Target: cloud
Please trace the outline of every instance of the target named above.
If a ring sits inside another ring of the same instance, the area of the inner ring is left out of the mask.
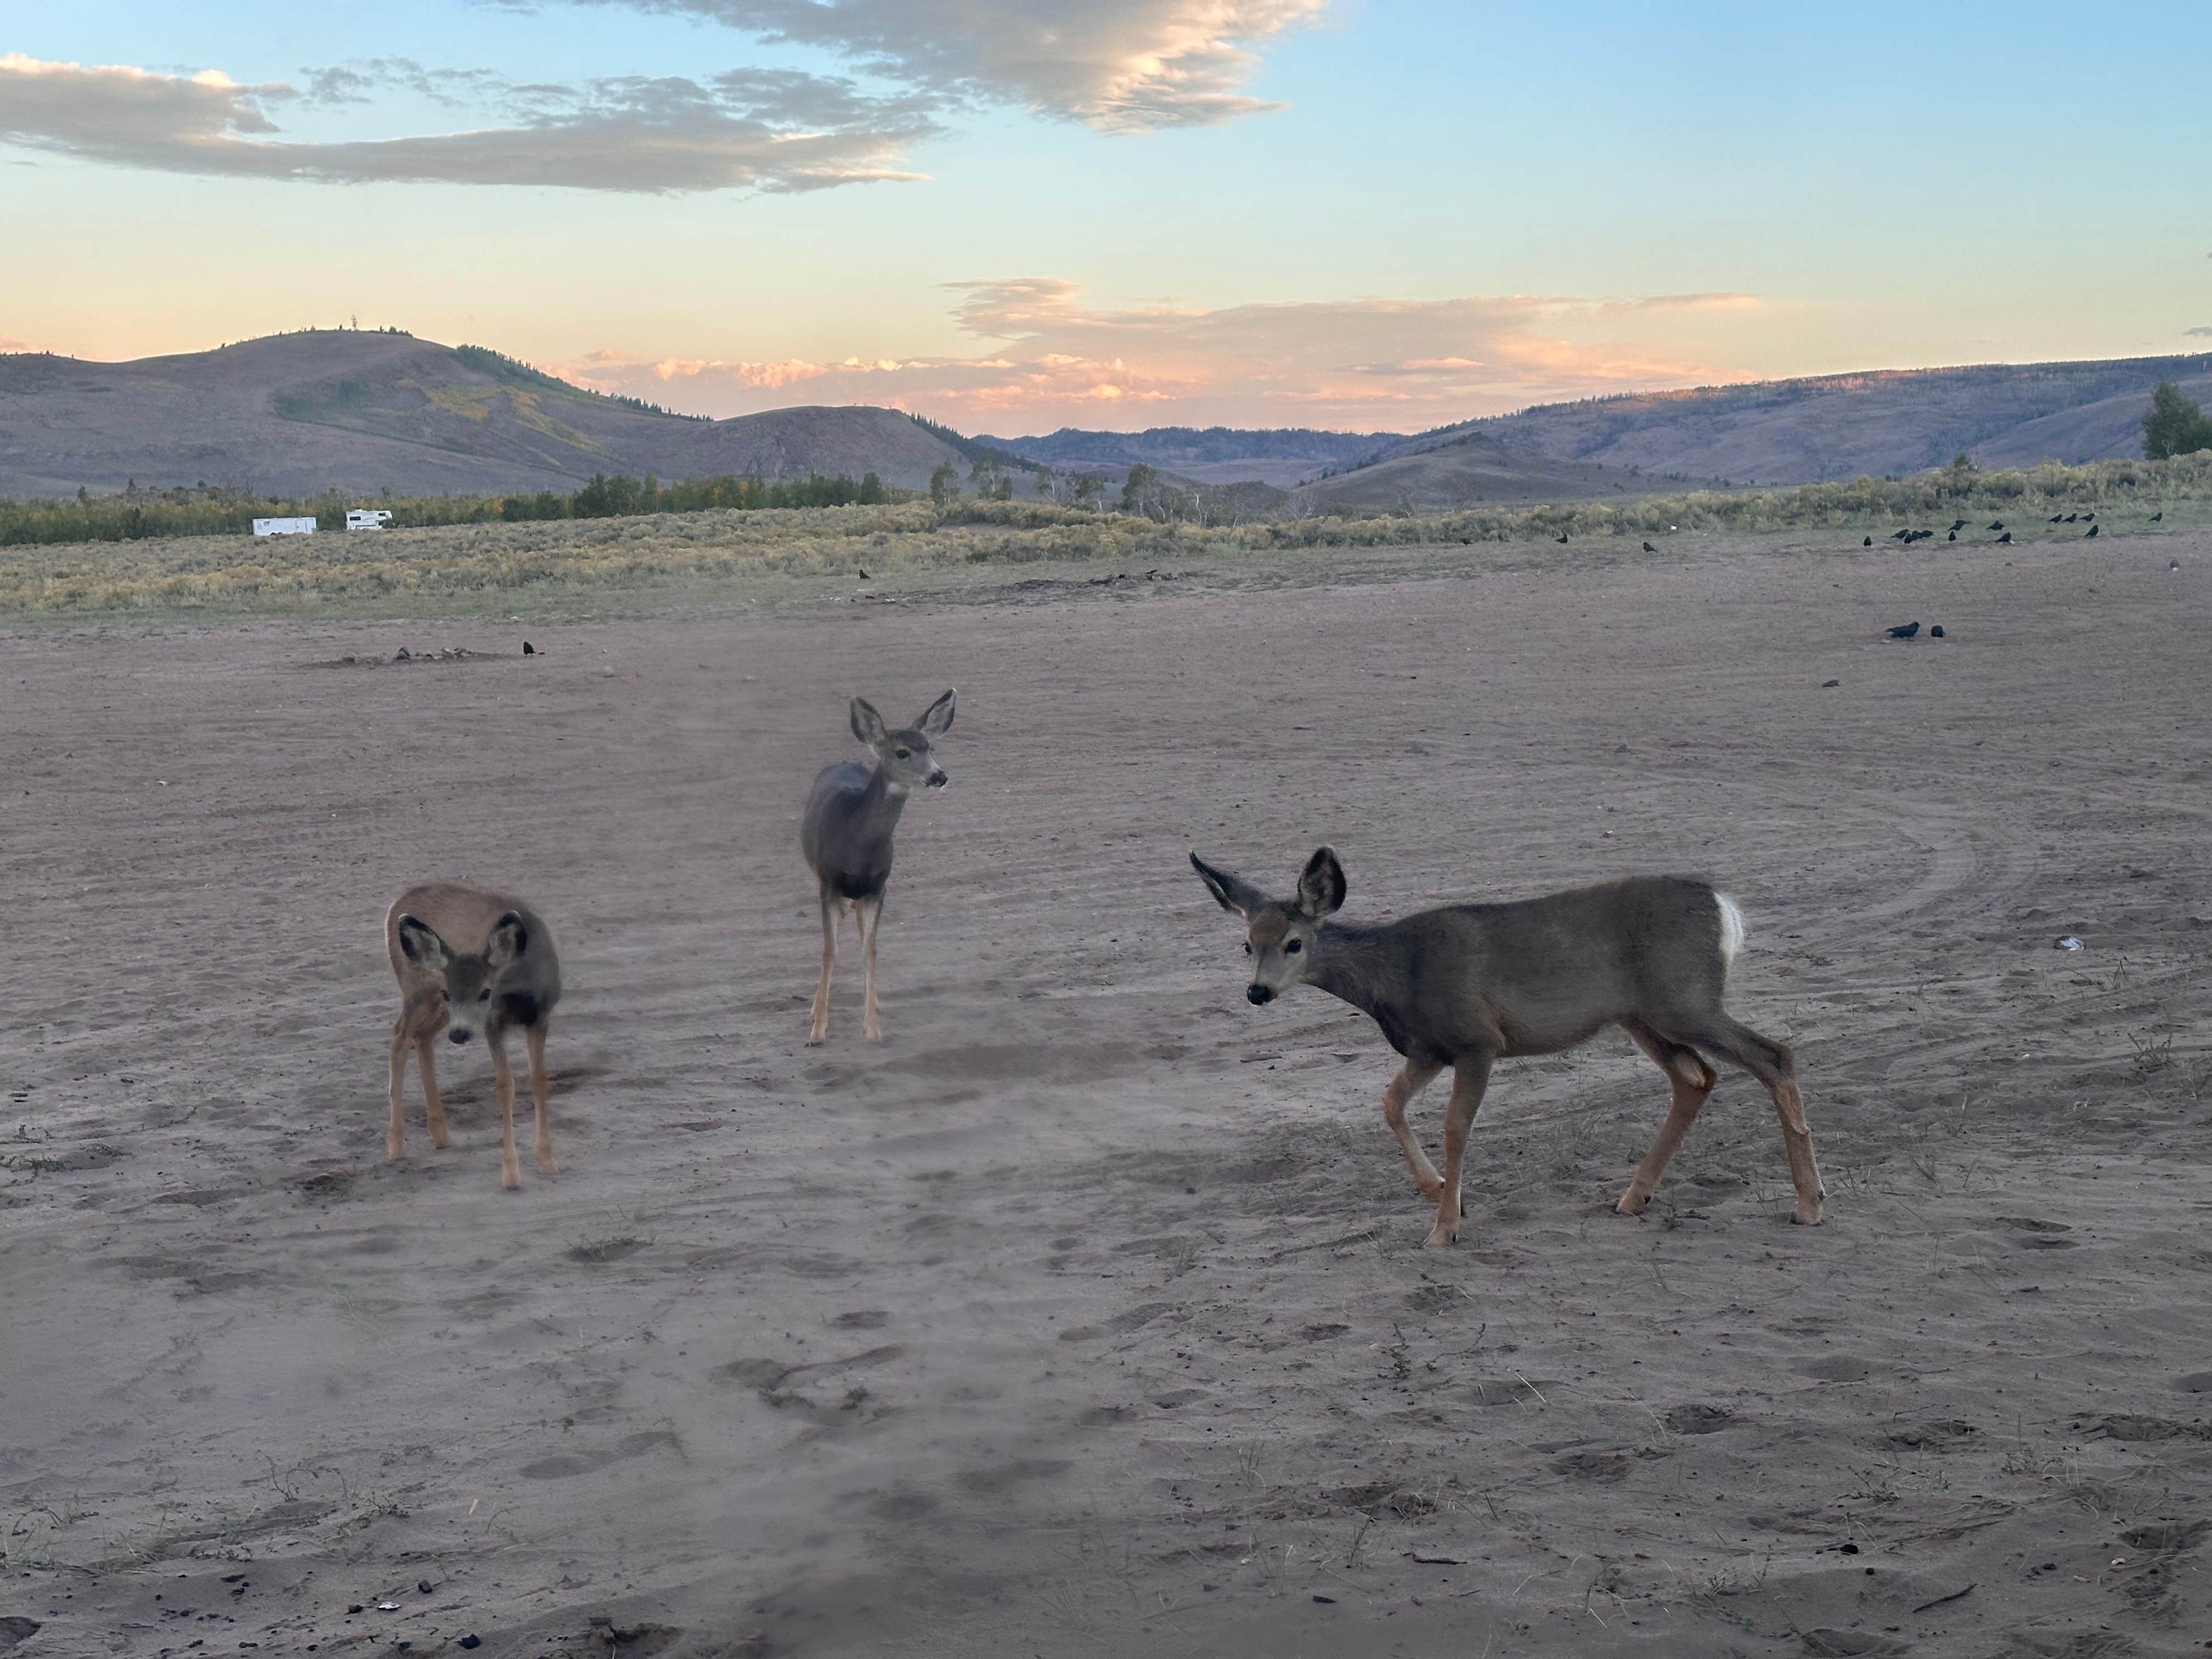
[[[88,160],[180,173],[342,183],[398,181],[547,186],[648,193],[744,188],[790,193],[864,181],[917,178],[900,167],[905,147],[938,131],[926,95],[872,98],[846,80],[784,71],[733,71],[702,84],[683,78],[617,77],[573,88],[477,80],[476,88],[505,103],[514,124],[425,136],[367,141],[311,143],[281,139],[268,108],[301,98],[289,84],[240,85],[216,70],[181,77],[125,66],[85,66],[0,55],[0,140]],[[363,97],[371,76],[358,69],[311,75],[311,95],[327,102]]]
[[[1329,0],[577,0],[704,19],[769,41],[822,47],[849,58],[872,73],[940,95],[1020,106],[1114,133],[1212,125],[1277,106],[1243,92],[1258,65],[1252,47],[1319,21]]]
[[[968,356],[766,361],[642,360],[607,350],[555,369],[583,383],[719,416],[799,403],[877,403],[933,414],[969,429],[1033,430],[1056,425],[1236,424],[1423,428],[1536,402],[1718,380],[1731,372],[1656,337],[1680,308],[1665,303],[1515,296],[1413,301],[1369,299],[1192,309],[1168,306],[1109,310],[1088,306],[1078,285],[1050,277],[951,284],[955,319],[988,349]],[[1750,310],[1760,303],[1753,296],[1730,295],[1728,310]]]
[[[2212,337],[2212,326],[2200,326],[2187,329],[2184,331],[2185,337]]]

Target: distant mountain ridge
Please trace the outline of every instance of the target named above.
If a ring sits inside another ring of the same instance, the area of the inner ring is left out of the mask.
[[[1795,483],[1907,474],[1946,464],[1961,452],[1985,468],[2029,466],[2047,460],[2070,464],[2141,456],[2141,422],[2155,384],[2171,380],[2199,401],[2212,394],[2212,352],[2145,358],[1881,371],[1619,396],[1548,405],[1460,422],[1402,440],[1384,459],[1414,455],[1474,434],[1559,459],[1766,483]]]
[[[665,480],[731,474],[774,479],[874,472],[894,488],[926,489],[932,471],[949,461],[967,474],[965,454],[901,411],[865,406],[795,408],[717,421],[674,414],[578,387],[483,348],[447,346],[403,334],[331,331],[270,337],[204,352],[109,364],[36,354],[0,356],[0,495],[21,497],[207,483],[269,495],[307,495],[331,488],[365,494],[490,494],[572,490],[597,473],[655,474]]]
[[[1406,441],[1406,434],[1381,433],[1362,434],[1303,428],[1247,429],[1177,426],[1127,433],[1063,428],[1048,435],[1017,438],[981,436],[978,441],[1066,471],[1125,469],[1139,463],[1206,483],[1255,480],[1285,486],[1313,474],[1375,455]]]

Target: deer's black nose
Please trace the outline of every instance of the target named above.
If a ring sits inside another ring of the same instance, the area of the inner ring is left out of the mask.
[[[1273,1000],[1275,993],[1265,985],[1253,984],[1248,988],[1248,1000],[1255,1005],[1264,1005]]]
[[[456,1045],[465,1044],[471,1040],[471,1033],[459,1029],[449,1030],[448,1036],[451,1042]]]
[[[949,781],[948,775],[939,769],[933,775],[928,781],[927,787],[939,788],[945,787]]]

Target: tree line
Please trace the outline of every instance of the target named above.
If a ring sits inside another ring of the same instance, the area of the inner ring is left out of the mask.
[[[155,538],[249,533],[254,518],[314,516],[319,530],[342,532],[347,509],[372,505],[391,511],[394,527],[600,518],[721,509],[765,510],[886,503],[908,497],[869,472],[859,480],[842,475],[781,481],[727,475],[663,483],[653,476],[597,475],[575,491],[496,495],[368,496],[328,492],[312,497],[265,497],[204,484],[168,489],[142,489],[133,483],[119,495],[94,495],[82,488],[73,499],[0,500],[0,545],[131,540]]]

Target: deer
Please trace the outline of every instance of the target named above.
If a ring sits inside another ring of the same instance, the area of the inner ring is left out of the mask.
[[[827,1040],[831,981],[837,958],[837,932],[845,913],[854,914],[864,955],[863,1036],[871,1044],[883,1042],[876,988],[877,939],[884,897],[892,867],[893,836],[909,796],[916,788],[942,789],[950,779],[933,753],[933,739],[941,738],[953,724],[957,694],[949,689],[908,727],[890,730],[873,705],[856,696],[849,706],[849,723],[854,736],[874,752],[873,766],[851,761],[832,763],[817,775],[805,811],[799,838],[803,854],[818,884],[823,941],[819,975],[811,1006],[809,1045]]]
[[[544,1047],[549,1018],[562,991],[556,947],[551,929],[531,907],[511,896],[465,884],[434,883],[410,886],[392,903],[386,920],[387,950],[403,1001],[390,1042],[388,1158],[396,1161],[405,1154],[403,1090],[409,1048],[418,1059],[431,1143],[438,1150],[448,1146],[447,1125],[435,1075],[434,1040],[442,1030],[450,1044],[465,1046],[480,1033],[490,1050],[502,1121],[502,1187],[513,1190],[522,1186],[515,1137],[514,1081],[506,1048],[508,1031],[518,1025],[524,1032],[536,1113],[535,1165],[542,1176],[556,1174],[551,1144]]]
[[[1798,1224],[1820,1225],[1824,1196],[1790,1049],[1731,1018],[1723,1006],[1728,970],[1746,935],[1741,908],[1705,879],[1674,875],[1630,877],[1516,902],[1447,905],[1378,925],[1330,921],[1347,897],[1346,878],[1334,850],[1323,845],[1306,862],[1291,899],[1276,899],[1191,854],[1190,862],[1218,903],[1245,918],[1251,969],[1248,1001],[1263,1006],[1297,985],[1313,985],[1370,1015],[1404,1064],[1382,1093],[1382,1115],[1422,1195],[1437,1207],[1425,1247],[1454,1244],[1463,1213],[1461,1190],[1465,1144],[1497,1060],[1566,1051],[1617,1024],[1668,1079],[1671,1104],[1658,1135],[1613,1207],[1624,1216],[1641,1214],[1718,1079],[1706,1055],[1747,1071],[1767,1088],[1779,1117]],[[1443,1170],[1437,1171],[1405,1120],[1406,1107],[1448,1066],[1455,1074],[1443,1124]]]

